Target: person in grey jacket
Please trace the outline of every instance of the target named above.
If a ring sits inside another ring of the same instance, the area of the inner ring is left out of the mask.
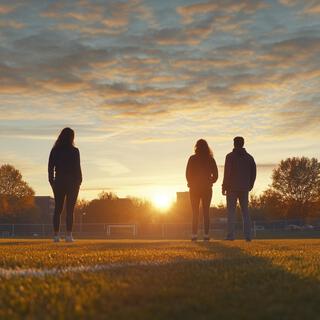
[[[249,199],[249,191],[251,191],[254,185],[256,177],[256,165],[253,157],[248,153],[246,151],[244,147],[244,137],[234,137],[234,150],[226,156],[224,170],[224,177],[222,187],[222,194],[226,195],[228,216],[228,228],[226,240],[234,240],[235,236],[235,217],[237,201],[239,200],[242,213],[244,234],[246,241],[251,241],[251,222],[248,209]]]

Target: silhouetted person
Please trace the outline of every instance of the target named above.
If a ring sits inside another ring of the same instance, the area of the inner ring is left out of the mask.
[[[78,195],[79,189],[82,182],[82,176],[80,162],[80,154],[78,149],[74,145],[74,131],[70,128],[64,128],[61,132],[55,143],[55,144],[50,153],[48,168],[48,176],[50,184],[52,187],[55,199],[55,207],[53,219],[54,235],[54,242],[59,242],[60,217],[63,209],[64,202],[66,199],[66,241],[70,242],[74,241],[72,235],[73,217],[74,209]]]
[[[226,240],[234,240],[235,236],[235,218],[237,201],[239,200],[242,213],[244,234],[246,240],[251,242],[251,222],[248,209],[249,197],[249,192],[253,188],[256,177],[256,165],[253,157],[246,152],[245,148],[243,148],[244,144],[244,137],[234,137],[234,148],[232,152],[227,155],[225,160],[224,175],[222,190],[223,195],[226,195],[227,199],[228,223],[228,230]]]
[[[186,170],[186,177],[190,191],[190,199],[193,213],[192,234],[192,242],[197,240],[199,211],[200,201],[202,204],[203,215],[204,221],[204,240],[209,241],[209,211],[212,195],[212,185],[218,180],[218,169],[211,150],[205,140],[201,139],[196,142],[195,149],[195,154],[189,158]]]

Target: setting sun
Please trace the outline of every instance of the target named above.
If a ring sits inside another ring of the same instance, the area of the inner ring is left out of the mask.
[[[152,197],[152,201],[155,207],[159,208],[157,209],[165,210],[169,208],[172,203],[172,200],[170,196],[166,194],[157,194]]]

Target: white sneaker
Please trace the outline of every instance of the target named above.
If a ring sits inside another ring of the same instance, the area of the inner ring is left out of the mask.
[[[65,241],[68,242],[74,242],[75,241],[72,236],[73,235],[68,235],[65,237]]]
[[[58,236],[54,236],[53,239],[54,244],[55,243],[60,242],[60,237]]]

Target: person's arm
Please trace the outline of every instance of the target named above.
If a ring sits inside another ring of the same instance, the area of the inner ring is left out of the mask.
[[[190,157],[187,164],[186,169],[186,178],[188,186],[189,187],[190,187],[191,177],[191,157]]]
[[[48,167],[48,179],[51,186],[54,184],[54,178],[55,162],[55,157],[54,150],[52,149],[49,156]]]
[[[252,159],[250,169],[250,190],[249,188],[250,192],[253,188],[256,178],[256,164],[253,157],[250,159]]]
[[[216,162],[214,158],[212,158],[211,163],[211,182],[214,183],[217,181],[218,177],[218,170]]]
[[[80,154],[79,149],[75,149],[77,150],[76,155],[76,167],[77,177],[77,181],[79,185],[82,183],[82,174],[80,158]]]
[[[230,175],[231,167],[230,160],[228,156],[226,156],[225,160],[224,171],[224,175],[222,187],[222,194],[225,195],[228,187],[230,183]]]

